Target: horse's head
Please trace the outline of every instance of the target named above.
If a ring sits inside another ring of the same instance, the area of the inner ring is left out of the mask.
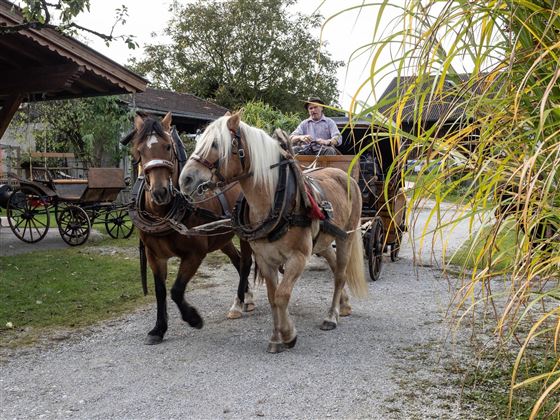
[[[207,190],[212,188],[219,184],[225,184],[249,176],[249,157],[240,133],[240,117],[237,113],[231,116],[227,115],[218,119],[209,125],[199,138],[194,152],[189,158],[180,175],[179,184],[182,192],[191,196],[197,193],[201,195]]]
[[[171,113],[169,113],[160,121],[149,117],[143,118],[139,116],[135,116],[135,133],[131,141],[132,145],[132,154],[135,162],[140,163],[145,177],[146,189],[149,193],[154,204],[161,206],[169,204],[172,200],[174,195],[173,183],[173,179],[176,174],[176,157],[170,132],[171,128]]]

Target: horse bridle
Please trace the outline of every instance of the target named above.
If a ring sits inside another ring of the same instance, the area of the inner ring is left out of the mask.
[[[236,131],[230,130],[232,137],[232,154],[237,155],[239,158],[242,169],[242,174],[231,178],[227,178],[220,172],[219,157],[215,162],[211,162],[204,158],[198,155],[193,153],[190,158],[204,166],[212,172],[213,178],[215,177],[219,180],[217,182],[210,180],[200,184],[197,188],[197,195],[203,195],[208,191],[249,177],[253,175],[252,172],[246,172],[245,151],[243,147],[240,130],[239,126]]]
[[[176,162],[176,156],[175,143],[171,139],[171,160],[159,159],[151,159],[146,163],[142,164],[142,169],[145,176],[144,178],[147,192],[151,192],[152,187],[149,181],[148,172],[156,168],[164,168],[168,169],[169,173],[169,180],[168,187],[171,197],[175,197],[176,192],[173,186],[173,181],[172,177]],[[153,131],[145,137],[147,138],[153,135],[158,135]],[[136,161],[132,163],[135,165],[141,162],[140,161]],[[170,133],[165,132],[165,134],[171,137]]]

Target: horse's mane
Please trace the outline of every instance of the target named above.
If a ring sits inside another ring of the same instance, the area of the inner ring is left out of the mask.
[[[279,143],[262,130],[242,122],[240,122],[241,135],[248,149],[248,154],[250,157],[251,167],[248,169],[253,172],[254,185],[264,185],[268,192],[273,196],[278,179],[278,170],[269,168],[280,160],[281,150]],[[232,136],[227,126],[227,122],[230,117],[224,116],[216,120],[209,125],[198,140],[195,153],[202,155],[208,154],[214,142],[219,151],[221,162],[227,168],[228,158],[231,152],[231,140]]]
[[[165,137],[165,132],[161,123],[157,120],[151,117],[148,117],[143,120],[143,126],[141,130],[138,134],[139,139],[144,139],[149,136],[153,131],[160,137]]]

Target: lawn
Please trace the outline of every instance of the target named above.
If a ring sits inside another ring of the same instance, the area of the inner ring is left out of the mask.
[[[16,256],[0,257],[0,266],[2,273],[0,281],[0,346],[7,345],[14,337],[14,333],[25,331],[40,331],[46,328],[59,327],[78,327],[92,324],[104,319],[110,318],[152,301],[152,296],[143,297],[140,284],[139,263],[136,250],[138,239],[134,237],[128,240],[106,240],[90,246],[37,252]],[[117,251],[104,255],[99,255],[100,247],[108,247]]]

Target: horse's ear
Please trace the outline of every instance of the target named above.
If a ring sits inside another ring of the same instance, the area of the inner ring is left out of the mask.
[[[236,112],[228,119],[227,124],[228,129],[234,132],[236,132],[239,127],[240,121],[240,113]]]
[[[172,116],[171,112],[168,112],[162,120],[162,125],[165,131],[170,131],[171,126]]]
[[[223,115],[226,116],[231,116],[232,115],[230,111],[229,110]]]
[[[134,121],[134,125],[137,132],[140,132],[143,126],[144,121],[143,120],[139,115],[136,115]]]

